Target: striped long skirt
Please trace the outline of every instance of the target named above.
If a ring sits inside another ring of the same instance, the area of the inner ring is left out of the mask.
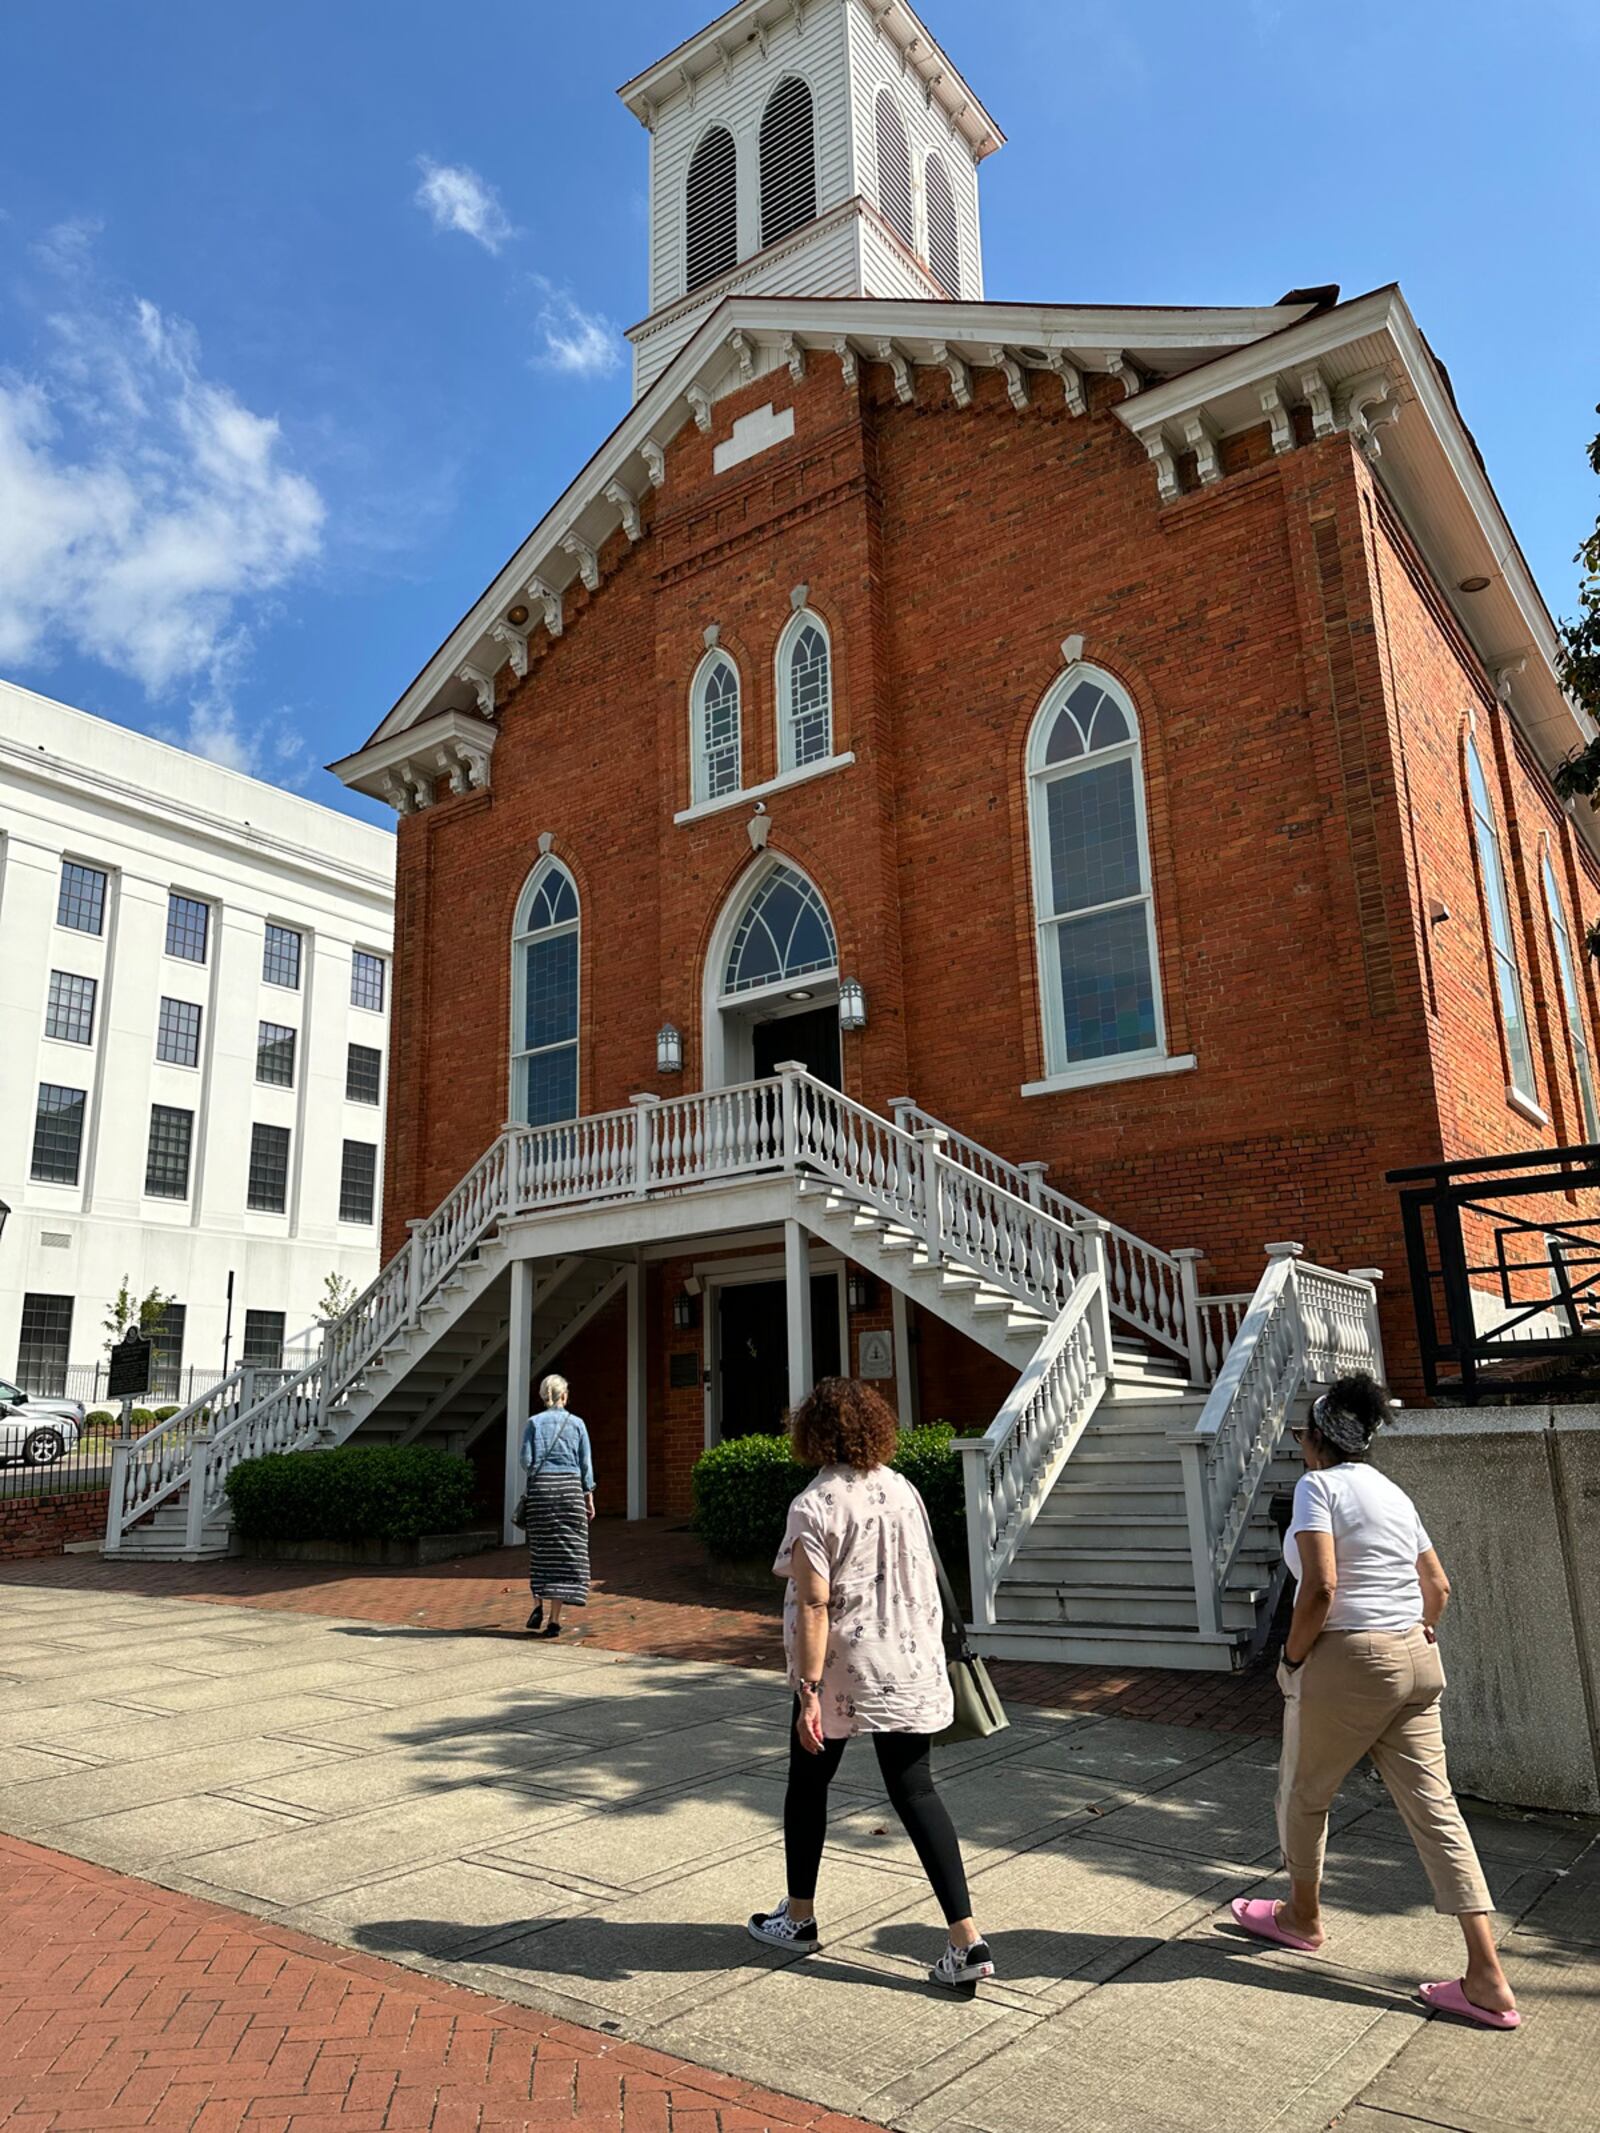
[[[539,1474],[530,1484],[528,1500],[529,1582],[532,1595],[582,1606],[587,1602],[590,1572],[588,1523],[584,1496],[578,1476],[572,1473]]]

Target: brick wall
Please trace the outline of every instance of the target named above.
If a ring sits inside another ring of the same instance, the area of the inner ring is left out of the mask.
[[[105,1532],[109,1500],[106,1490],[38,1496],[17,1496],[0,1499],[0,1561],[59,1555],[68,1543],[100,1538]]]

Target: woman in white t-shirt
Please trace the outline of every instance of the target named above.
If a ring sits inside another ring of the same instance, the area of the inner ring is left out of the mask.
[[[1467,1964],[1462,1979],[1420,1987],[1428,2005],[1488,2027],[1513,2028],[1521,2021],[1494,1946],[1491,1900],[1475,1850],[1448,1781],[1439,1703],[1445,1680],[1434,1634],[1449,1597],[1449,1582],[1415,1507],[1403,1490],[1367,1463],[1371,1439],[1388,1412],[1382,1391],[1369,1375],[1341,1378],[1312,1406],[1310,1422],[1295,1431],[1307,1471],[1297,1485],[1283,1553],[1298,1589],[1279,1674],[1286,1712],[1277,1804],[1279,1837],[1292,1888],[1287,1902],[1237,1898],[1231,1907],[1239,1924],[1255,1936],[1307,1953],[1323,1946],[1320,1893],[1329,1808],[1342,1782],[1362,1756],[1370,1754],[1416,1845],[1440,1912],[1457,1916],[1466,1942]]]

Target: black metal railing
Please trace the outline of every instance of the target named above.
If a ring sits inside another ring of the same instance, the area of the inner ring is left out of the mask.
[[[1423,1375],[1427,1393],[1473,1404],[1485,1399],[1534,1398],[1600,1387],[1600,1144],[1587,1144],[1390,1171],[1386,1181],[1398,1188]]]

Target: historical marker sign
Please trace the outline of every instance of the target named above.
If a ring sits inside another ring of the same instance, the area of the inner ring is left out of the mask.
[[[148,1390],[152,1343],[136,1330],[130,1330],[110,1352],[107,1396],[114,1399],[143,1395]]]

